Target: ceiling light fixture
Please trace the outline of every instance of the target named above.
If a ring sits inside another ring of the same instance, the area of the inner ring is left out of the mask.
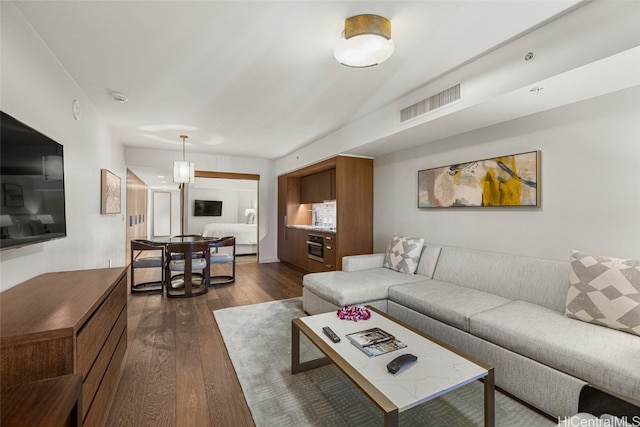
[[[194,183],[195,167],[194,163],[189,161],[185,161],[186,142],[185,142],[188,137],[187,135],[180,135],[180,138],[182,138],[183,150],[183,156],[182,161],[173,161],[173,181],[177,183]]]
[[[334,55],[337,61],[346,66],[360,68],[374,66],[386,61],[392,54],[394,50],[394,44],[391,38],[391,24],[389,20],[381,16],[370,14],[363,14],[350,17],[345,20],[345,25],[341,40],[334,46]]]

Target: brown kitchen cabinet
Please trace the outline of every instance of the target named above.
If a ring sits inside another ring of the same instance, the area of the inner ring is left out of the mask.
[[[290,257],[288,262],[302,269],[306,270],[308,257],[307,254],[307,245],[306,243],[308,234],[307,230],[304,230],[292,228],[288,228],[286,232],[287,236],[286,245],[289,246],[290,252]]]
[[[326,200],[336,200],[336,233],[332,235],[335,240],[330,250],[325,249],[329,261],[322,263],[322,271],[331,270],[342,270],[342,257],[350,255],[373,253],[373,159],[345,156],[338,156],[333,158],[311,165],[278,177],[278,256],[281,261],[287,262],[309,271],[321,270],[317,263],[302,262],[305,266],[300,267],[301,260],[295,255],[300,252],[307,254],[306,247],[299,251],[299,236],[291,237],[292,225],[311,225],[311,209],[305,205]],[[326,193],[326,177],[329,178],[330,193]],[[310,189],[314,182],[318,183],[319,190]],[[320,177],[325,178],[320,185]]]
[[[326,200],[331,200],[335,199],[335,168],[300,177],[300,196],[299,198],[300,204],[305,204],[320,203]]]
[[[336,270],[336,250],[337,240],[336,235],[332,234],[324,234],[324,258],[323,267],[322,271],[332,271]]]

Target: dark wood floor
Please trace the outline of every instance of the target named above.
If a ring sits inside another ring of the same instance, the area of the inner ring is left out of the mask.
[[[253,262],[238,262],[235,283],[211,288],[206,295],[185,299],[169,299],[159,294],[140,294],[128,295],[128,347],[123,373],[107,421],[109,426],[255,426],[212,312],[217,309],[301,296],[303,272],[281,263],[260,264]],[[149,279],[136,270],[136,281]]]

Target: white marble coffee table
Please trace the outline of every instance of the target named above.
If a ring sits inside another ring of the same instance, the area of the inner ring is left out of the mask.
[[[484,426],[495,426],[494,373],[493,367],[468,355],[370,307],[372,314],[370,319],[356,322],[339,319],[334,312],[300,318],[292,320],[292,359],[291,370],[293,374],[331,363],[335,364],[384,414],[385,426],[397,426],[399,413],[484,377]],[[352,344],[345,336],[350,333],[361,331],[374,327],[378,327],[392,334],[399,340],[407,344],[406,348],[370,358]],[[327,356],[320,359],[300,362],[300,331]],[[394,376],[388,372],[386,366],[389,362],[398,356],[410,352],[418,357],[417,362],[404,367]],[[328,325],[342,340],[338,343],[333,343],[321,330]]]

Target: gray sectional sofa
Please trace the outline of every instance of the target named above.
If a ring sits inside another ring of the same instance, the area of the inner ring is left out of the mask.
[[[346,305],[372,305],[419,329],[495,366],[497,386],[524,401],[555,417],[565,417],[578,413],[580,391],[589,383],[640,402],[640,336],[567,317],[565,311],[569,285],[570,263],[435,245],[424,246],[415,274],[407,274],[383,267],[384,253],[343,257],[343,271],[306,274],[303,280],[303,307],[307,313],[314,314],[336,310]]]

